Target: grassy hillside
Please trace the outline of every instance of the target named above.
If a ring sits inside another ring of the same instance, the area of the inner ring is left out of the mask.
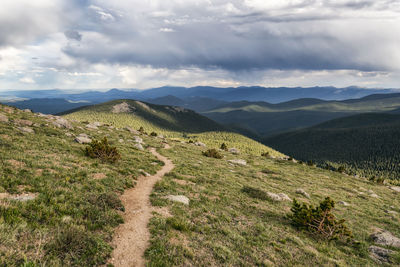
[[[230,103],[202,113],[212,119],[223,124],[234,124],[256,132],[260,136],[271,136],[280,133],[312,126],[329,120],[352,115],[369,112],[389,112],[397,110],[400,106],[400,98],[399,94],[391,94],[387,95],[373,95],[358,99],[354,99],[341,101],[327,101],[316,99],[305,98],[277,104],[272,104],[264,102],[251,102],[245,101]]]
[[[154,147],[176,165],[175,169],[156,184],[151,199],[153,205],[161,208],[156,210],[150,223],[151,243],[145,254],[149,266],[374,266],[378,264],[369,256],[368,248],[375,243],[369,236],[378,229],[384,229],[400,237],[400,199],[397,193],[387,186],[337,173],[284,160],[269,158],[245,152],[236,155],[221,150],[222,159],[209,158],[201,155],[205,149],[218,147],[210,145],[206,148],[174,138],[175,131],[164,131],[173,137],[165,139],[144,134],[135,134],[127,130],[106,125],[88,128],[88,122],[64,121],[58,117],[40,115],[0,106],[0,263],[4,266],[103,266],[112,252],[111,242],[115,228],[123,222],[121,215],[124,210],[119,198],[124,190],[135,185],[138,176],[146,172],[153,174],[163,165],[149,151],[135,149],[133,139],[139,135],[147,147]],[[290,216],[291,201],[273,201],[269,193],[284,193],[291,199],[315,205],[327,196],[346,203],[336,205],[335,214],[339,219],[344,219],[354,235],[355,242],[327,241],[295,228],[291,223]],[[84,151],[85,146],[74,141],[75,137],[83,132],[96,140],[107,136],[112,146],[116,146],[122,158],[114,164],[86,157]],[[190,199],[189,206],[167,200],[167,195],[184,195]],[[393,251],[388,260],[394,265],[400,265],[400,248],[387,246]],[[245,160],[247,165],[238,165],[227,160]],[[300,188],[310,194],[309,198],[295,192]],[[164,149],[165,142],[172,147],[168,150]],[[254,141],[246,146],[259,146]],[[62,122],[67,128],[57,127]],[[100,116],[93,112],[99,118],[117,118]],[[157,127],[149,122],[149,127]]]
[[[190,110],[187,110],[179,107],[163,106],[145,103],[132,100],[118,100],[79,109],[65,116],[67,118],[82,121],[87,121],[91,122],[98,121],[112,125],[115,127],[122,128],[129,126],[136,130],[142,127],[149,133],[156,132],[170,138],[176,138],[187,141],[190,139],[194,141],[199,141],[213,147],[219,147],[222,143],[226,143],[230,147],[234,147],[244,152],[260,155],[261,153],[268,152],[273,156],[282,157],[282,154],[267,147],[251,139],[230,131],[226,128],[215,122]],[[131,108],[130,112],[112,113],[113,107],[122,103],[127,103]]]
[[[317,163],[321,164],[328,163],[335,167],[344,166],[351,173],[357,173],[364,176],[370,177],[374,176],[395,179],[399,179],[400,175],[400,168],[399,164],[400,160],[400,115],[387,114],[381,113],[379,114],[363,114],[332,120],[307,129],[286,133],[271,137],[264,140],[266,144],[298,159],[304,160],[312,160]]]

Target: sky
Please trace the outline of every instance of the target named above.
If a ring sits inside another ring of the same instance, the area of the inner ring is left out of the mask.
[[[269,87],[282,86],[355,86],[375,88],[400,88],[400,0],[233,0],[117,0],[1,0],[0,17],[0,90],[41,89],[151,88],[167,85],[184,86],[207,85],[220,87],[258,85]]]

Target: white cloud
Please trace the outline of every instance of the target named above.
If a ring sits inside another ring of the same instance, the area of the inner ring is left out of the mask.
[[[27,84],[33,84],[36,82],[30,77],[24,77],[18,80],[21,82]]]

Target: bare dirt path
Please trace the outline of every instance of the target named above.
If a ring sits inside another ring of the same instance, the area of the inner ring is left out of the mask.
[[[150,149],[152,154],[165,163],[165,165],[155,175],[147,177],[140,177],[135,187],[126,191],[122,196],[121,199],[125,208],[124,223],[118,227],[115,233],[113,244],[114,249],[110,263],[117,267],[121,266],[145,266],[144,252],[148,246],[150,234],[147,226],[152,215],[152,207],[150,203],[149,197],[156,182],[160,180],[165,174],[171,171],[174,167],[173,163],[170,160],[156,152],[154,148]]]

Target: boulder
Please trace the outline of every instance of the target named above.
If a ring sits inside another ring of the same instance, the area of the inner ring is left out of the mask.
[[[33,124],[33,122],[29,120],[16,119],[14,122],[14,123],[19,125],[22,126],[32,126]]]
[[[347,202],[343,201],[339,201],[338,204],[345,206],[349,206],[349,204]]]
[[[400,248],[400,239],[389,232],[384,230],[381,230],[371,235],[371,238],[376,244],[386,246],[391,246],[396,248]]]
[[[128,126],[129,127],[125,127],[125,131],[126,130],[133,134],[138,134],[136,135],[140,134],[140,132],[136,130],[135,130],[132,128]]]
[[[207,147],[206,146],[204,143],[200,142],[195,142],[194,145],[203,147]]]
[[[390,186],[389,188],[394,191],[398,193],[400,193],[400,187],[398,186]]]
[[[137,136],[134,136],[134,138],[133,136],[134,142],[141,144],[143,144],[143,139]]]
[[[185,205],[189,205],[190,199],[183,195],[169,195],[165,197],[167,198],[167,199],[172,201],[181,203]]]
[[[0,122],[4,122],[5,123],[9,122],[9,120],[7,116],[2,114],[0,114]]]
[[[34,133],[34,130],[32,128],[28,127],[17,127],[17,129],[23,132],[28,133]]]
[[[62,118],[58,118],[53,122],[52,122],[54,126],[58,127],[59,128],[73,129],[73,127],[70,122],[66,119]]]
[[[90,138],[89,137],[87,134],[79,134],[75,139],[75,141],[81,144],[87,144],[92,142],[92,139]]]
[[[229,148],[228,151],[229,152],[233,154],[239,154],[240,152],[238,149],[234,148]]]
[[[244,160],[240,159],[235,159],[233,160],[228,160],[229,163],[230,161],[230,163],[239,165],[246,166],[247,164],[248,163]]]
[[[292,201],[286,194],[282,193],[277,194],[275,193],[268,192],[266,193],[268,198],[273,201],[279,202],[284,201]]]
[[[23,112],[30,113],[32,113],[32,110],[28,109],[24,109]]]
[[[137,150],[142,150],[143,152],[144,149],[142,145],[143,144],[137,143],[135,145],[134,143],[134,148],[139,149]]]
[[[307,198],[310,198],[310,195],[302,189],[300,188],[295,191],[297,192],[295,193],[300,194]]]
[[[390,255],[394,253],[394,251],[376,246],[370,246],[368,249],[371,258],[375,260],[379,263],[390,263]]]
[[[98,129],[98,126],[94,125],[96,124],[91,123],[89,124],[87,124],[86,127],[87,129],[96,130]]]

